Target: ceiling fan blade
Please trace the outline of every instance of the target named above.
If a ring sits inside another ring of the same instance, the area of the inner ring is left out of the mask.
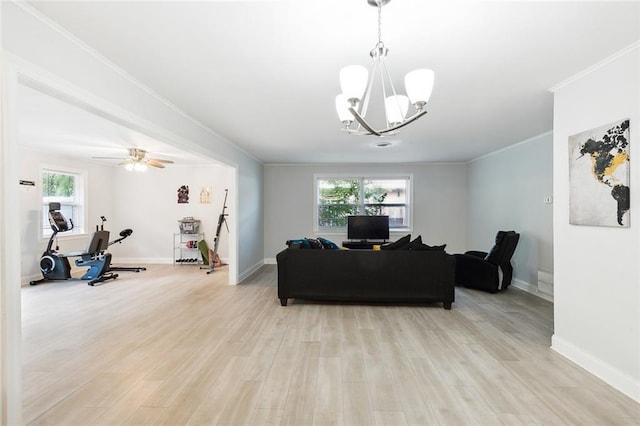
[[[150,159],[145,162],[147,165],[159,168],[164,168],[166,167],[162,164],[153,159]]]
[[[138,164],[142,164],[158,168],[165,168],[164,164],[172,164],[175,162],[171,160],[152,158],[145,159],[146,150],[138,148],[129,148],[129,157],[119,157],[101,156],[91,157],[97,159],[120,160],[119,166],[135,166]]]

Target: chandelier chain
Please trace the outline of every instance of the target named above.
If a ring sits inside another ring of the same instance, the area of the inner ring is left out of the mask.
[[[378,45],[384,45],[381,38],[382,32],[382,20],[381,15],[382,9],[382,5],[381,1],[377,1],[378,11]]]

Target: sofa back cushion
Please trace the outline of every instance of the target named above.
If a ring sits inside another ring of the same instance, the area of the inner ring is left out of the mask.
[[[402,250],[409,249],[411,244],[411,235],[407,233],[407,235],[397,240],[397,241],[381,245],[380,250]]]
[[[409,249],[414,250],[440,250],[444,251],[446,247],[446,244],[435,246],[430,246],[426,244],[425,245],[422,241],[421,235],[416,238],[410,243]]]
[[[519,234],[514,231],[499,231],[496,236],[495,244],[487,254],[485,258],[488,262],[498,265],[509,262],[514,252],[519,239]]]

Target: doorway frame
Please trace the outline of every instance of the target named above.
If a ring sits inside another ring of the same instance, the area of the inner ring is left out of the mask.
[[[22,352],[21,348],[22,332],[20,255],[21,251],[19,205],[15,202],[19,199],[19,169],[17,159],[19,154],[17,115],[18,92],[21,85],[34,88],[111,121],[132,129],[180,149],[190,151],[208,158],[227,167],[230,179],[228,204],[232,212],[238,213],[239,168],[238,164],[202,147],[109,102],[14,56],[7,52],[2,52],[2,67],[0,71],[0,85],[2,89],[0,99],[0,132],[2,139],[0,146],[0,162],[2,169],[0,184],[2,191],[0,198],[0,286],[0,382],[3,397],[0,401],[0,424],[22,424]],[[239,261],[237,220],[229,220],[229,262],[228,283],[233,286],[239,282]]]

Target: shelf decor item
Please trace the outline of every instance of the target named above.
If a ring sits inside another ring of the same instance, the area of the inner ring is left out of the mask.
[[[569,136],[569,179],[570,201],[569,212],[571,224],[582,225],[623,227],[629,227],[630,190],[629,185],[629,138],[630,132],[629,119],[625,119]]]
[[[189,264],[202,265],[204,262],[199,249],[199,245],[204,242],[205,234],[196,232],[190,233],[181,232],[173,234],[173,259],[174,265],[184,265]],[[186,222],[188,224],[194,222]]]
[[[195,219],[192,217],[185,217],[179,221],[178,219],[180,232],[182,234],[194,234],[198,233],[199,228],[200,224],[200,220]]]

